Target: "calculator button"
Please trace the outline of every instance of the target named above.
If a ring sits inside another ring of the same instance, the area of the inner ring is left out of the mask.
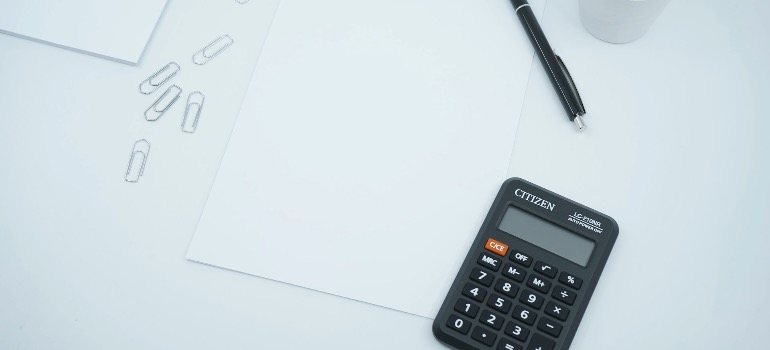
[[[495,342],[497,335],[492,332],[481,327],[476,326],[474,329],[471,336],[474,339],[488,346],[492,346]]]
[[[580,288],[582,284],[582,279],[579,278],[566,272],[562,272],[559,278],[559,281],[564,284],[574,289],[580,289]]]
[[[537,316],[535,312],[529,309],[523,307],[518,304],[514,309],[513,314],[513,318],[521,321],[528,325],[533,325]]]
[[[482,323],[491,327],[497,330],[501,329],[503,324],[504,320],[503,316],[498,315],[489,311],[489,310],[482,311],[479,319]]]
[[[510,257],[510,261],[511,260],[520,264],[526,267],[527,267],[531,266],[532,260],[530,256],[524,254],[519,251],[515,250],[512,250]]]
[[[507,252],[509,246],[491,238],[489,238],[485,246],[486,249],[492,252],[501,256],[505,256]]]
[[[498,271],[502,263],[500,259],[494,257],[490,254],[486,253],[481,253],[477,262],[478,262],[479,265],[483,266],[495,271]]]
[[[569,314],[570,310],[563,306],[551,301],[549,301],[546,305],[545,313],[562,321],[566,320]]]
[[[447,327],[456,331],[464,335],[468,333],[471,325],[470,321],[468,321],[456,315],[450,315],[446,325]]]
[[[471,318],[475,318],[479,310],[478,306],[466,300],[467,299],[460,298],[454,306],[454,310],[463,314]]]
[[[524,304],[532,307],[538,309],[540,309],[543,303],[544,298],[540,296],[529,290],[525,289],[520,296],[519,301]]]
[[[529,334],[529,330],[523,325],[514,321],[510,321],[506,326],[504,332],[507,335],[511,336],[516,339],[522,342],[525,342]]]
[[[497,347],[496,350],[523,350],[523,346],[516,344],[509,340],[504,338],[501,338],[500,342],[499,342]]]
[[[481,269],[476,267],[472,270],[470,278],[475,281],[482,284],[487,287],[491,285],[494,279],[494,277],[492,273]]]
[[[483,301],[486,294],[486,290],[472,283],[466,283],[462,290],[462,294],[479,302]]]
[[[503,313],[503,314],[507,314],[511,307],[513,303],[511,301],[493,293],[488,300],[487,305],[494,309]]]
[[[535,333],[533,337],[526,350],[553,350],[555,346],[555,342],[553,340],[549,339],[542,335]]]
[[[495,291],[499,292],[506,296],[511,298],[515,298],[519,288],[510,281],[503,279],[498,279],[495,285]]]
[[[576,297],[576,293],[561,286],[557,285],[554,289],[553,294],[552,292],[552,297],[569,305],[573,305]]]
[[[546,280],[542,277],[538,275],[531,274],[527,281],[527,286],[528,286],[538,291],[543,293],[547,293],[551,286],[551,282]]]
[[[535,263],[534,270],[537,272],[546,276],[550,278],[555,278],[558,271],[556,268],[551,265],[543,263],[544,262],[538,261]]]
[[[547,318],[542,318],[538,323],[537,328],[542,331],[554,337],[558,337],[562,329],[562,326],[556,322]]]
[[[526,275],[526,271],[523,269],[510,264],[505,264],[503,272],[503,275],[512,279],[517,282],[523,282]]]

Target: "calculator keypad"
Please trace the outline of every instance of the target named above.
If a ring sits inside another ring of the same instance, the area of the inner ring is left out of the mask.
[[[493,328],[497,330],[501,329],[503,324],[505,320],[503,316],[489,311],[490,310],[483,310],[480,316],[481,323],[485,325]]]
[[[491,285],[494,279],[494,273],[478,268],[474,268],[472,272],[472,279],[476,282],[488,287]]]
[[[546,305],[545,313],[550,316],[557,318],[558,320],[565,321],[569,315],[570,310],[564,306],[558,304],[551,301],[549,301]]]
[[[533,292],[525,289],[522,293],[519,301],[524,304],[532,307],[536,309],[540,309],[544,301],[544,297]]]
[[[513,250],[511,251],[510,260],[511,260],[517,263],[526,267],[527,267],[531,266],[532,260],[530,256],[523,253],[517,250]]]
[[[579,290],[582,284],[582,279],[581,279],[566,272],[562,272],[562,273],[559,278],[559,281],[564,284],[574,289]]]
[[[481,327],[475,327],[472,334],[472,338],[488,346],[492,346],[497,336],[496,334]]]
[[[512,282],[505,279],[498,279],[495,285],[494,290],[510,298],[515,298],[518,292],[519,288],[517,285]]]
[[[517,282],[523,282],[526,275],[526,271],[520,267],[515,266],[510,264],[505,264],[503,272],[503,275]]]
[[[548,264],[544,263],[541,261],[537,261],[534,267],[534,270],[539,273],[544,275],[550,278],[555,278],[558,271],[556,268]]]
[[[454,310],[462,314],[471,318],[475,318],[480,308],[476,305],[471,302],[467,301],[466,299],[460,298],[455,305]]]
[[[462,294],[479,302],[483,301],[487,293],[486,289],[472,283],[466,283],[462,290]]]
[[[527,281],[527,286],[528,286],[542,293],[547,293],[551,286],[551,282],[547,280],[543,277],[535,274],[531,274]]]
[[[492,293],[488,301],[487,305],[497,311],[504,313],[508,313],[513,303],[509,300],[504,298],[499,295]]]
[[[554,298],[568,304],[569,305],[573,305],[576,297],[576,293],[561,286],[555,286],[552,296]]]
[[[490,269],[494,271],[498,271],[502,263],[500,259],[493,256],[485,252],[482,252],[479,257],[478,261],[479,265],[483,266]]]
[[[520,323],[514,321],[510,321],[506,326],[504,333],[524,343],[527,339],[530,331],[526,326]]]
[[[574,304],[583,281],[568,271],[559,271],[555,266],[544,261],[533,261],[531,256],[490,238],[480,252],[477,260],[461,290],[462,297],[455,300],[454,311],[447,320],[446,326],[464,335],[470,334],[477,347],[504,350],[553,350],[556,344],[555,340],[563,336],[563,326],[561,322],[567,321],[570,316],[570,307]],[[503,260],[508,255],[508,262]]]

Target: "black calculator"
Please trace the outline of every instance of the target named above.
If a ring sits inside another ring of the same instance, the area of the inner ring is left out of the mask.
[[[442,343],[459,350],[565,350],[569,348],[619,232],[618,224],[608,216],[519,178],[511,178],[503,184],[433,323],[433,334]]]

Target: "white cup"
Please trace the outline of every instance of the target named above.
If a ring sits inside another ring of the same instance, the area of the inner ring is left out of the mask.
[[[612,43],[627,43],[639,39],[645,34],[652,24],[670,0],[580,0],[579,3],[581,20],[585,28],[594,36],[604,41]]]

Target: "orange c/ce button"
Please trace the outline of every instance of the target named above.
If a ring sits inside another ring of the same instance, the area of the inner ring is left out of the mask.
[[[486,249],[490,251],[499,255],[504,256],[506,255],[508,249],[507,245],[495,240],[491,238],[489,238],[485,246]]]

